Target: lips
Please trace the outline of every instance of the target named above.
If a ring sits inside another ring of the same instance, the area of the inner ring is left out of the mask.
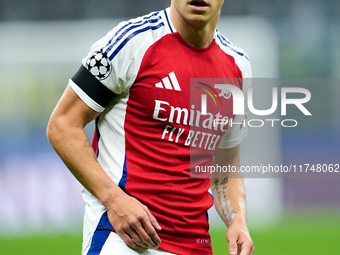
[[[207,7],[208,5],[205,1],[201,0],[193,0],[189,2],[189,5],[193,6],[202,7]]]

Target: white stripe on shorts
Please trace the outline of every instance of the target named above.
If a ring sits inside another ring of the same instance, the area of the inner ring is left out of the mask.
[[[177,254],[170,253],[165,251],[153,249],[142,249],[137,251],[132,249],[128,246],[127,246],[123,240],[117,233],[113,232],[111,232],[105,243],[101,250],[100,255],[175,255]]]

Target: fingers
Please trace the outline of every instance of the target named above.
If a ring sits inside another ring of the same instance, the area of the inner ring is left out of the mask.
[[[238,249],[240,255],[251,255],[255,252],[255,248],[254,247],[253,242],[249,235],[243,234],[243,236],[242,234],[237,242],[239,249],[239,251]]]
[[[232,255],[250,255],[254,254],[255,250],[255,249],[252,242],[249,242],[241,244],[237,244],[237,242],[231,242],[233,243],[229,243],[229,254]]]
[[[240,255],[250,255],[254,254],[255,250],[254,245],[253,247],[253,242],[250,240],[245,242],[240,245],[239,246]]]
[[[150,212],[146,206],[145,207],[146,211],[148,215],[150,221],[153,227],[158,231],[162,230],[161,229],[161,227],[158,223],[156,219]]]
[[[123,240],[129,247],[135,250],[142,248],[141,246],[138,246],[130,236],[124,232],[120,232],[119,234],[117,230],[117,233]]]
[[[253,243],[249,235],[250,234],[245,233],[241,231],[240,233],[232,231],[232,232],[227,233],[227,239],[229,243],[229,254],[232,255],[253,255],[255,251],[255,249],[253,245]]]
[[[152,247],[157,247],[160,245],[161,241],[156,231],[156,230],[160,232],[161,228],[156,219],[150,212],[146,207],[147,216],[148,216],[146,220],[142,221],[142,226],[144,231],[145,229],[145,234],[142,238],[142,240],[148,242],[146,243],[151,243],[153,244]],[[144,234],[143,231],[142,234]]]
[[[255,249],[253,246],[251,249],[247,251],[246,250],[240,251],[242,252],[238,254],[242,255],[250,255],[254,254],[255,250]]]
[[[144,218],[139,221],[139,222],[130,225],[131,229],[135,230],[131,234],[135,243],[145,248],[157,248],[161,242],[161,241],[156,231],[152,226],[148,218]],[[137,237],[133,236],[137,235]]]
[[[150,248],[157,248],[160,243],[160,240],[156,232],[155,233],[159,240],[159,243],[153,241],[152,237],[147,233],[142,224],[140,221],[131,221],[130,223],[125,226],[122,230],[118,231],[116,229],[116,231],[123,239],[125,243],[129,246],[134,249],[145,248],[143,249]]]
[[[120,207],[120,211],[113,210],[110,216],[111,220],[111,223],[117,234],[121,236],[125,243],[133,249],[148,248],[156,248],[160,245],[161,241],[156,231],[160,231],[161,229],[156,219],[150,212],[147,207],[143,205],[139,202],[134,199],[131,199],[129,208],[123,208],[124,206]]]

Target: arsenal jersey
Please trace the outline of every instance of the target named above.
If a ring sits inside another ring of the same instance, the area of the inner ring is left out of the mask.
[[[196,48],[183,40],[172,24],[169,15],[169,9],[120,23],[105,36],[94,44],[82,62],[82,66],[70,81],[71,87],[88,106],[101,114],[97,117],[93,144],[99,163],[116,184],[120,186],[127,194],[134,197],[147,206],[162,228],[158,234],[162,241],[160,249],[178,254],[212,254],[207,211],[213,204],[213,196],[209,193],[210,181],[209,176],[197,176],[193,174],[198,166],[210,166],[214,164],[214,154],[217,148],[232,148],[240,144],[247,132],[245,125],[231,125],[230,120],[241,124],[246,115],[233,115],[233,98],[215,84],[226,82],[235,86],[246,95],[247,85],[245,78],[250,78],[251,74],[249,59],[242,50],[232,43],[216,30],[213,42],[206,48]],[[114,231],[108,221],[105,209],[97,199],[84,189],[83,196],[87,206],[85,216],[84,233],[89,236],[84,238],[84,251],[92,250],[94,241],[104,243],[106,235],[95,235],[98,228],[107,232]]]

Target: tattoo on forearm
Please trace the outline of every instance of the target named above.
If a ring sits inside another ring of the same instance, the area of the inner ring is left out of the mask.
[[[89,140],[87,140],[89,139],[85,140],[84,145],[87,147],[92,147],[92,146]]]
[[[92,147],[91,142],[87,139],[87,141],[86,139],[84,143],[85,147],[93,148]],[[93,152],[93,157],[98,163],[97,157],[94,151]]]
[[[226,177],[221,181],[220,185],[226,185],[228,181],[228,177]]]
[[[229,225],[237,212],[234,210],[232,210],[229,215],[229,220],[228,218]]]
[[[231,208],[231,206],[227,196],[227,189],[228,177],[226,177],[221,181],[217,180],[214,182],[216,190],[217,197],[221,210],[223,219],[224,219],[228,227],[237,212]]]

